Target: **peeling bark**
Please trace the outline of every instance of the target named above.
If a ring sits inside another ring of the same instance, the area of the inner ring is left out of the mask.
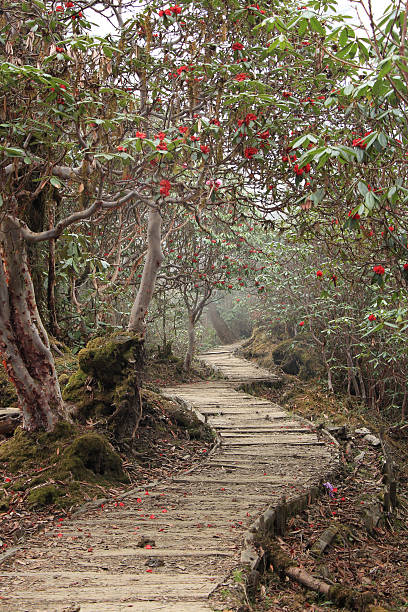
[[[147,252],[140,285],[139,289],[132,307],[128,326],[128,330],[144,337],[146,324],[145,319],[152,297],[155,285],[157,274],[163,260],[163,255],[161,247],[161,233],[162,219],[158,209],[151,208],[149,212],[148,228],[147,233]]]
[[[5,217],[0,225],[0,350],[5,368],[17,392],[19,403],[23,416],[23,427],[29,431],[42,430],[51,431],[59,420],[67,418],[67,413],[62,399],[54,362],[47,334],[40,318],[36,303],[33,285],[27,263],[27,255],[21,228],[9,217]]]

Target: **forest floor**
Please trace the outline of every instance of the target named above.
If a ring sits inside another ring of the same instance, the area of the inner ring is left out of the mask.
[[[241,560],[243,537],[269,506],[275,508],[286,499],[297,507],[307,502],[311,489],[332,470],[338,459],[337,447],[331,439],[283,410],[276,403],[255,397],[237,387],[275,381],[276,376],[234,356],[231,348],[226,347],[204,354],[204,359],[223,372],[227,378],[197,381],[165,389],[166,398],[176,398],[198,412],[217,433],[217,443],[212,450],[204,449],[206,458],[203,465],[143,486],[134,487],[115,501],[97,502],[78,515],[70,517],[60,516],[52,525],[33,536],[4,560],[0,572],[2,583],[0,609],[10,612],[19,610],[109,612],[134,608],[141,612],[205,612],[236,609],[245,601],[246,592],[238,582],[229,588],[226,576],[238,581],[246,575]],[[246,555],[254,554],[247,544]]]
[[[328,428],[339,441],[341,456],[341,466],[334,482],[332,496],[328,491],[303,512],[290,520],[285,535],[279,538],[280,545],[297,564],[311,574],[330,583],[338,583],[371,592],[381,604],[394,611],[408,610],[408,436],[403,434],[407,429],[392,428],[378,413],[372,413],[349,398],[328,393],[325,385],[316,378],[304,381],[295,376],[282,374],[283,380],[282,388],[257,389],[257,395],[279,403],[282,407],[315,423],[317,427]],[[252,608],[253,612],[297,612],[304,611],[317,612],[342,610],[324,597],[287,580],[282,581],[272,570],[265,573],[262,587]],[[374,446],[363,435],[355,432],[367,427],[373,435],[382,437],[393,460],[397,472],[399,505],[393,514],[382,516],[377,525],[373,525],[373,507],[376,521],[376,509],[381,506],[384,490],[384,454],[382,445]],[[312,548],[329,528],[336,536],[320,555]]]
[[[199,381],[208,376],[208,370],[199,364],[187,374],[183,372],[181,360],[169,355],[166,359],[152,358],[148,360],[144,376],[143,407],[144,415],[137,433],[137,442],[138,457],[129,459],[128,454],[120,453],[124,469],[129,478],[128,485],[118,482],[113,485],[107,483],[81,482],[74,494],[67,491],[64,506],[50,503],[34,506],[30,503],[29,496],[38,474],[49,469],[52,458],[46,457],[44,461],[26,462],[20,469],[11,471],[6,462],[0,462],[0,553],[21,542],[43,528],[47,528],[71,515],[79,505],[104,497],[115,503],[119,496],[132,487],[141,486],[152,481],[166,478],[202,462],[214,442],[212,435],[197,420],[192,421],[190,413],[178,404],[167,400],[157,393],[161,387],[171,384]],[[58,373],[69,376],[77,367],[77,359],[71,355],[58,360]],[[82,427],[83,434],[99,430],[93,424]],[[57,444],[56,452],[61,453],[69,440],[65,440],[61,445]],[[200,429],[191,434],[191,424]],[[4,437],[0,444],[5,443],[8,438]],[[54,480],[50,477],[50,483],[54,485]]]

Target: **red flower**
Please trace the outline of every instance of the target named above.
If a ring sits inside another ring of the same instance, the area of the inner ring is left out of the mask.
[[[248,74],[244,73],[239,73],[233,78],[237,81],[243,81],[250,78],[250,76]]]
[[[300,321],[299,324],[299,326],[303,327],[305,324],[305,322],[304,321]]]
[[[189,67],[186,65],[182,65],[184,66],[180,66],[177,70],[177,74],[180,75],[183,71],[187,72],[189,71]]]
[[[191,140],[194,141],[199,141],[200,139],[200,137],[198,136],[193,136],[195,135],[191,136]]]
[[[159,139],[161,141],[165,139],[166,135],[164,132],[159,132],[155,137],[155,139]]]
[[[142,139],[146,138],[146,134],[142,132],[138,132],[138,130],[135,135],[138,138]]]
[[[241,50],[245,47],[244,46],[242,43],[236,42],[232,45],[232,49],[235,51]]]
[[[395,226],[389,226],[388,229],[390,232],[393,232],[395,228],[393,227]]]
[[[248,147],[244,149],[244,154],[247,159],[252,159],[252,157],[258,153],[258,149],[254,147]]]
[[[320,270],[319,269],[316,273],[316,276],[320,278],[323,277],[323,272]]]
[[[385,274],[385,270],[383,266],[381,265],[377,265],[373,267],[373,271],[375,272],[375,274],[381,275],[380,276]]]
[[[156,149],[159,150],[163,150],[163,151],[167,150],[167,143],[166,143],[162,141],[161,141],[159,145],[157,145]]]
[[[200,148],[202,153],[207,154],[208,154],[210,150],[209,146],[205,145],[201,145]]]
[[[64,10],[63,6],[59,5],[57,7],[56,5],[55,11],[58,12],[63,12]]]
[[[169,181],[165,179],[164,179],[160,181],[160,194],[164,196],[168,196],[170,193],[170,191],[171,185]]]
[[[122,146],[118,146],[117,149],[119,151],[123,152],[127,151],[127,148]]]
[[[180,133],[182,134],[187,132],[188,131],[188,127],[185,126],[181,126],[178,128]]]
[[[408,263],[405,263],[403,266],[404,270],[407,270],[408,272]]]
[[[270,137],[270,133],[268,129],[267,131],[263,132],[257,134],[259,138],[265,140],[269,138]]]
[[[292,96],[292,93],[288,91],[283,91],[282,94],[283,97],[288,98]]]
[[[217,125],[215,126],[220,126],[220,121],[217,119],[212,119],[210,122],[210,124]]]
[[[170,7],[170,11],[175,14],[180,14],[182,11],[181,7],[177,5],[172,6],[174,7]]]
[[[73,8],[75,6],[74,2],[70,1],[66,2],[66,7],[69,8]]]
[[[56,49],[56,51],[60,53],[63,52],[64,52],[64,48],[62,47],[57,46]]]
[[[349,211],[348,213],[348,217],[352,217],[352,219],[357,220],[361,219],[360,218],[360,215],[358,213],[352,214],[352,211]]]
[[[257,117],[256,115],[252,113],[248,113],[245,118],[244,121],[248,126],[251,121],[256,121]]]
[[[370,314],[368,317],[369,321],[374,321],[376,320],[376,316],[374,314]]]

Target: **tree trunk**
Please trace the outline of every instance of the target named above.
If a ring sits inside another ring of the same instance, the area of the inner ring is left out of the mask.
[[[183,366],[184,370],[190,370],[195,351],[196,340],[195,333],[195,325],[194,316],[191,314],[189,314],[188,335],[188,346],[185,357]]]
[[[23,427],[29,431],[41,430],[52,431],[58,421],[67,418],[67,413],[62,399],[54,362],[47,335],[38,312],[32,280],[28,268],[25,244],[20,230],[8,217],[4,217],[0,226],[0,350],[5,368],[16,389],[20,406],[23,416]]]
[[[50,332],[54,337],[59,338],[61,337],[61,331],[58,324],[56,310],[55,287],[56,283],[55,266],[56,265],[55,258],[55,240],[49,240],[48,267],[47,301],[49,321],[49,326]],[[49,217],[49,230],[55,225],[55,216],[53,210],[50,210]]]
[[[128,326],[128,330],[134,333],[144,336],[145,332],[145,318],[154,290],[157,274],[163,260],[163,255],[161,247],[161,231],[162,219],[159,210],[151,208],[149,214],[147,237],[147,252],[140,285],[138,292],[132,307]]]
[[[235,336],[219,313],[218,309],[214,303],[208,305],[208,309],[210,320],[220,340],[224,344],[232,344],[237,340]]]

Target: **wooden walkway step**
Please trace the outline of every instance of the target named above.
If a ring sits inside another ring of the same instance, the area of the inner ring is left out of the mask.
[[[131,609],[140,612],[207,612],[224,608],[222,601],[212,602],[211,595],[233,569],[239,567],[244,533],[267,508],[276,504],[284,497],[289,499],[306,490],[330,469],[335,449],[318,436],[313,428],[275,404],[235,389],[243,382],[275,381],[277,377],[270,372],[233,355],[236,345],[212,349],[200,357],[206,364],[226,377],[222,380],[195,383],[164,389],[165,395],[180,401],[194,410],[217,431],[218,444],[207,460],[193,471],[156,484],[147,490],[139,488],[127,494],[122,505],[109,504],[89,511],[34,537],[0,566],[0,610],[4,612],[60,612],[77,610],[81,612],[120,612]],[[142,535],[151,544],[140,548]]]

